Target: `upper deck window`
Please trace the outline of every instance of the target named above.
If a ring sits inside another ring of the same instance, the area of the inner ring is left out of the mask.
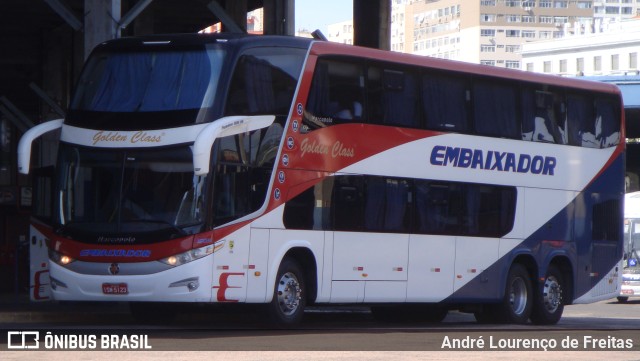
[[[205,122],[203,109],[212,107],[217,90],[225,53],[219,46],[209,45],[207,49],[135,51],[119,52],[99,52],[90,58],[80,79],[67,121],[71,124],[102,129],[118,128],[122,129],[133,121],[138,129],[158,128]]]
[[[211,86],[216,84],[219,74],[220,56],[217,52],[211,53],[200,51],[172,52],[132,53],[123,53],[99,55],[90,63],[80,82],[77,95],[73,104],[73,108],[86,110],[120,112],[176,110],[199,108],[206,104],[210,97],[204,98]]]
[[[232,77],[227,97],[225,109],[225,115],[246,115],[267,114],[286,115],[289,111],[306,52],[304,49],[284,48],[275,49],[266,47],[250,49],[241,56],[238,61]]]

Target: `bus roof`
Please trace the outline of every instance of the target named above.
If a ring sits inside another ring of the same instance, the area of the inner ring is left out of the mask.
[[[303,48],[309,48],[314,39],[297,37],[243,34],[231,33],[220,33],[202,34],[187,33],[183,34],[158,34],[135,37],[127,37],[105,41],[97,46],[93,51],[112,51],[140,49],[146,46],[164,46],[180,48],[181,47],[190,47],[203,46],[210,43],[233,43],[240,47],[271,46],[281,46]]]
[[[554,86],[569,87],[579,89],[620,95],[620,91],[616,85],[601,82],[543,74],[476,64],[458,61],[441,59],[429,57],[360,47],[328,42],[314,42],[312,48],[312,53],[318,55],[353,56],[431,68],[502,78],[513,81],[517,80],[527,82],[548,84]]]

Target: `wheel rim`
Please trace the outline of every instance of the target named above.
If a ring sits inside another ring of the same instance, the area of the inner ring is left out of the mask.
[[[291,316],[298,310],[302,296],[302,291],[297,277],[292,272],[288,272],[283,274],[278,283],[277,290],[277,298],[280,309],[284,315]]]
[[[528,298],[527,290],[525,282],[522,278],[518,277],[513,280],[511,284],[510,293],[510,303],[512,310],[514,314],[519,316],[523,314],[527,306],[527,302]]]
[[[554,313],[558,308],[561,304],[562,300],[562,291],[561,286],[557,278],[553,276],[547,277],[543,286],[543,303],[546,310],[550,313]]]

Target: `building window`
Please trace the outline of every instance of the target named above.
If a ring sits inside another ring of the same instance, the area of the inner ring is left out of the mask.
[[[635,52],[629,54],[629,68],[632,69],[637,69],[637,53]]]
[[[481,45],[481,52],[495,52],[496,47],[493,45]]]
[[[544,61],[543,66],[543,72],[546,73],[551,73],[551,61]]]
[[[555,1],[554,2],[554,8],[568,8],[568,1],[564,0],[559,1],[557,0]]]
[[[531,8],[535,7],[535,1],[531,0],[526,0],[522,2],[522,7],[527,8]]]
[[[565,59],[563,59],[559,61],[559,72],[562,73],[567,73],[567,60]]]
[[[592,8],[592,2],[590,1],[578,1],[577,3],[577,7],[581,9],[588,9]]]
[[[481,36],[484,37],[495,37],[495,29],[481,29]]]
[[[505,60],[505,66],[506,68],[515,69],[520,69],[520,62],[518,61],[511,61],[507,60],[506,62]]]
[[[515,53],[520,51],[520,45],[506,45],[505,48],[505,52],[511,53]]]
[[[522,33],[522,37],[525,38],[529,38],[529,39],[537,37],[536,36],[536,32],[533,30],[523,30]]]
[[[521,17],[520,15],[508,14],[510,15],[506,15],[508,24],[509,23],[517,23],[521,22]]]
[[[540,31],[539,34],[539,38],[542,39],[551,39],[553,35],[553,32],[551,31]]]
[[[523,23],[534,23],[535,21],[535,17],[533,16],[527,15],[523,15],[521,18]]]
[[[611,55],[611,70],[619,70],[619,56],[618,54],[615,54]]]
[[[551,8],[553,5],[552,1],[550,0],[540,0],[539,5],[540,8]]]
[[[559,24],[564,24],[569,22],[569,21],[568,17],[564,16],[555,16],[554,19],[554,23]]]
[[[595,56],[593,60],[594,70],[598,72],[602,70],[601,67],[602,66],[601,61],[601,56]]]
[[[526,66],[526,71],[531,72],[535,71],[534,70],[534,64],[532,63],[527,63]]]
[[[496,6],[496,0],[481,0],[481,6]]]
[[[576,69],[578,73],[583,73],[584,71],[584,58],[577,58],[576,61]]]
[[[495,22],[496,20],[496,15],[494,14],[481,14],[481,22]]]
[[[495,66],[495,60],[481,60],[480,63],[482,65]]]
[[[520,7],[521,5],[521,0],[506,0],[505,2],[506,6],[511,7]]]
[[[554,22],[554,20],[552,16],[539,16],[539,22],[543,24],[553,24]]]
[[[506,37],[520,37],[520,30],[506,30]]]

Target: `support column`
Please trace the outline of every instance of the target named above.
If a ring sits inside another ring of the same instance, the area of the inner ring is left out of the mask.
[[[121,0],[84,0],[84,58],[86,59],[94,47],[102,42],[118,37],[118,27],[117,25],[120,20],[121,14]]]
[[[237,0],[231,1],[227,0],[225,4],[225,10],[235,23],[240,27],[243,32],[246,32],[247,26],[247,0]],[[226,31],[224,24],[223,25],[223,31]]]
[[[275,35],[286,35],[295,36],[295,0],[264,0],[264,34]]]
[[[384,50],[390,50],[390,33],[391,11],[391,0],[353,0],[354,32],[354,45],[376,48]]]

